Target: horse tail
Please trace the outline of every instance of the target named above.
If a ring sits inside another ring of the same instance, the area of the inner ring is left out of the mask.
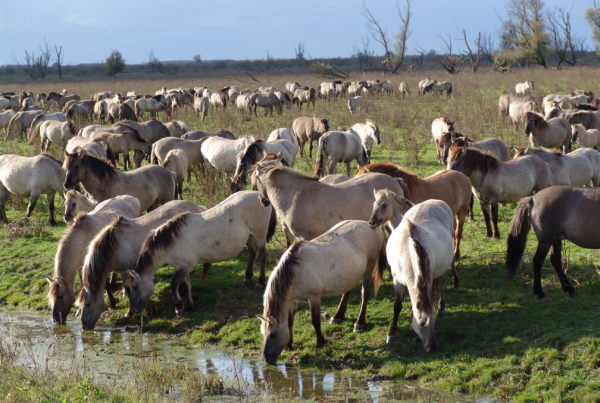
[[[268,243],[272,238],[275,232],[276,228],[277,219],[276,212],[274,208],[271,208],[271,213],[268,228],[266,239]]]
[[[416,279],[417,297],[416,305],[418,310],[428,314],[432,312],[433,308],[429,290],[432,282],[432,278],[430,260],[427,252],[423,246],[415,237],[415,232],[416,226],[406,217],[403,219],[407,221],[410,241],[409,249],[410,259],[414,270],[416,271],[415,275]]]
[[[510,227],[509,234],[507,241],[506,265],[508,271],[507,276],[512,277],[514,276],[522,258],[526,244],[527,236],[531,226],[531,221],[530,216],[533,203],[532,197],[526,197],[521,200],[518,205],[513,216]]]
[[[385,270],[387,260],[385,236],[381,230],[382,241],[383,239],[382,244],[380,249],[378,258],[375,269],[373,272],[373,286],[374,294],[376,295],[383,281],[384,270]]]
[[[325,147],[327,143],[327,137],[320,137],[318,143],[316,163],[314,173],[314,175],[320,177],[324,176],[325,155],[326,151],[325,152]]]

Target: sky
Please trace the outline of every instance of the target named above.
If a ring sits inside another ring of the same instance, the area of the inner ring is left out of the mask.
[[[350,57],[369,35],[363,11],[366,6],[378,18],[391,38],[398,32],[399,21],[395,0],[216,0],[147,0],[143,1],[113,0],[54,0],[4,1],[0,7],[0,66],[24,61],[24,50],[34,51],[45,41],[49,46],[60,45],[64,50],[64,64],[73,64],[103,62],[113,49],[119,49],[128,64],[146,63],[151,50],[159,60],[192,60],[194,55],[200,55],[203,60],[224,59],[265,59],[268,53],[272,58],[294,58],[294,47],[300,42],[304,43],[306,57]],[[473,36],[479,31],[492,34],[497,38],[508,0],[413,0],[413,16],[408,43],[408,53],[415,53],[416,49],[444,51],[443,37],[451,36],[456,50],[461,49],[459,29],[464,27],[469,35]],[[585,39],[587,47],[592,48],[591,31],[584,18],[584,10],[592,6],[594,0],[544,0],[547,11],[557,7],[572,8],[573,28],[576,35]],[[384,51],[370,38],[370,47],[379,55]]]

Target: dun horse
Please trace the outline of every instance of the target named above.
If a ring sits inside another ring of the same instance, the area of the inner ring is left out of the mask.
[[[328,166],[328,174],[334,174],[337,163],[342,162],[346,164],[346,175],[350,176],[350,163],[355,159],[359,167],[369,163],[368,151],[360,136],[354,131],[347,132],[335,131],[329,131],[319,138],[316,163],[314,173],[315,176],[323,177],[325,171],[325,167]]]
[[[571,148],[571,129],[569,121],[561,117],[552,118],[547,121],[540,115],[534,112],[526,112],[526,122],[525,133],[529,138],[532,147],[539,147],[539,146],[562,149],[563,153],[567,153]]]

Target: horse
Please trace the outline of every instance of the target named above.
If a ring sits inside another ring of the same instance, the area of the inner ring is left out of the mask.
[[[513,98],[509,105],[509,116],[513,124],[518,127],[525,119],[527,112],[534,112],[537,110],[537,106],[535,102],[531,100],[522,98],[523,99],[517,99]]]
[[[385,256],[384,252],[385,240],[382,231],[372,228],[365,221],[347,220],[337,224],[325,233],[311,241],[297,240],[284,253],[269,278],[263,299],[263,315],[259,317],[264,341],[263,348],[263,359],[269,364],[274,365],[277,358],[285,347],[291,347],[293,342],[293,327],[297,300],[308,301],[313,326],[316,333],[316,348],[324,347],[325,339],[321,330],[321,299],[327,297],[343,295],[338,308],[330,323],[337,323],[344,319],[350,293],[358,282],[362,282],[360,311],[354,325],[355,331],[366,327],[365,317],[368,300],[372,292],[376,293],[382,281]]]
[[[250,167],[254,165],[268,154],[280,154],[282,160],[286,166],[293,167],[295,163],[296,155],[298,151],[298,145],[287,140],[277,140],[266,142],[261,140],[257,140],[247,146],[245,150],[237,155],[237,162],[235,170],[231,180],[231,191],[235,192],[243,189],[246,184],[246,177]]]
[[[493,154],[497,158],[502,161],[506,161],[510,160],[507,148],[501,140],[491,138],[474,141],[460,133],[452,132],[447,132],[442,135],[439,142],[438,151],[441,156],[441,161],[445,164],[447,163],[447,159],[450,148],[455,147],[472,147],[483,151],[487,151]]]
[[[126,131],[121,133],[109,133],[111,132],[97,134],[94,138],[94,141],[105,141],[110,149],[115,155],[122,154],[123,156],[123,168],[127,170],[132,168],[129,156],[130,151],[138,151],[146,154],[150,153],[151,149],[150,145],[141,137],[137,131]]]
[[[175,176],[164,167],[149,165],[126,172],[122,172],[116,169],[103,160],[89,156],[82,152],[71,154],[65,152],[65,158],[63,166],[66,172],[64,180],[64,188],[69,189],[81,183],[85,189],[96,202],[100,202],[109,198],[122,194],[126,194],[139,198],[142,211],[150,210],[177,197]]]
[[[250,103],[255,116],[257,115],[257,107],[263,108],[265,112],[265,116],[269,115],[267,114],[273,115],[273,108],[277,111],[278,115],[282,115],[282,105],[278,97],[273,93],[271,92],[266,94],[259,93],[255,93],[250,96]]]
[[[312,158],[312,142],[319,139],[321,136],[329,130],[329,124],[327,119],[313,116],[314,117],[307,117],[303,116],[297,118],[293,121],[291,130],[297,139],[300,149],[300,155],[304,157],[304,145],[308,140],[309,144],[309,158]]]
[[[431,127],[432,137],[433,140],[436,145],[437,157],[438,161],[442,162],[442,155],[440,150],[442,137],[447,133],[453,133],[455,129],[454,128],[454,122],[445,117],[440,117],[433,120]]]
[[[526,80],[525,82],[521,82],[516,84],[515,87],[515,93],[518,95],[529,95],[534,89],[534,82],[531,80]]]
[[[0,159],[0,220],[7,225],[8,221],[5,210],[5,206],[10,194],[20,197],[30,197],[26,215],[27,219],[31,215],[39,197],[43,193],[47,194],[48,204],[48,220],[51,225],[56,225],[54,214],[54,201],[56,192],[62,193],[65,173],[61,166],[61,162],[48,155],[44,154],[31,157],[27,157],[11,154],[1,154]]]
[[[520,201],[512,219],[507,243],[506,262],[509,277],[514,276],[520,264],[525,248],[528,233],[532,225],[538,241],[537,249],[533,258],[533,274],[534,278],[533,291],[534,295],[541,298],[545,296],[541,283],[541,270],[550,247],[552,247],[552,252],[550,260],[555,270],[563,290],[571,295],[576,292],[570,284],[562,268],[562,240],[566,239],[583,248],[594,249],[600,248],[600,238],[597,225],[600,219],[599,212],[600,188],[578,188],[563,186],[552,186]]]
[[[0,112],[0,129],[4,129],[6,134],[9,123],[11,119],[16,113],[13,109],[9,109],[4,112]]]
[[[418,86],[419,92],[420,95],[424,95],[424,88],[433,83],[435,81],[428,77],[418,82]]]
[[[160,165],[166,168],[174,174],[176,178],[177,183],[177,187],[179,199],[183,199],[182,195],[183,187],[183,181],[186,175],[189,174],[190,168],[189,159],[186,152],[180,149],[175,149],[168,152],[164,160]]]
[[[72,306],[75,301],[74,281],[83,264],[86,248],[95,235],[115,217],[122,216],[130,218],[137,217],[140,211],[140,205],[138,200],[131,196],[118,196],[100,203],[92,211],[77,215],[62,236],[59,242],[54,261],[53,279],[48,279],[49,287],[47,298],[54,322],[58,324],[64,324]]]
[[[272,131],[267,138],[266,142],[270,142],[272,141],[281,139],[290,141],[298,146],[298,140],[296,137],[289,129],[285,128],[279,128]]]
[[[448,168],[461,171],[470,179],[473,191],[479,200],[486,224],[487,236],[496,238],[500,237],[498,226],[498,203],[507,203],[516,202],[532,193],[548,187],[551,174],[547,165],[543,160],[535,156],[525,156],[521,158],[504,162],[499,160],[490,153],[470,147],[464,148],[457,147],[450,150],[448,161]],[[490,220],[490,207],[494,228],[493,235]]]
[[[440,95],[445,92],[447,97],[450,98],[452,93],[453,89],[452,83],[448,81],[440,81],[434,80],[434,81],[424,86],[422,90],[422,94],[430,92]]]
[[[201,213],[207,208],[188,201],[177,200],[168,202],[149,213],[139,217],[130,217],[117,216],[96,235],[87,247],[81,273],[82,287],[76,302],[80,309],[82,329],[87,330],[93,329],[100,315],[105,309],[103,294],[106,287],[109,273],[116,272],[126,276],[126,271],[135,265],[137,256],[142,244],[150,232],[167,222],[177,215],[183,213]]]
[[[406,195],[406,187],[402,180],[393,178],[387,175],[372,173],[359,176],[338,184],[331,185],[320,182],[318,178],[308,176],[291,168],[280,166],[276,160],[257,164],[257,168],[253,176],[253,182],[257,189],[262,204],[266,206],[272,203],[281,223],[289,246],[294,238],[302,238],[309,240],[321,235],[334,225],[343,220],[354,219],[367,220],[373,201],[373,190],[385,188],[392,190],[401,195]],[[340,199],[345,202],[339,204]]]
[[[371,164],[360,168],[358,174],[359,175],[371,172],[383,173],[393,177],[402,179],[406,185],[408,192],[408,199],[413,203],[417,204],[429,199],[437,199],[442,200],[448,204],[452,211],[454,223],[454,259],[460,258],[460,245],[464,224],[472,199],[471,184],[469,178],[460,172],[450,170],[446,170],[437,172],[432,175],[422,179],[416,175],[393,164]]]
[[[109,161],[110,165],[116,166],[115,156],[107,142],[101,139],[91,139],[78,136],[71,137],[64,148],[67,153],[79,153],[81,150],[88,155],[98,158],[103,158]]]
[[[404,99],[406,95],[410,96],[410,90],[408,85],[409,84],[404,81],[401,81],[399,84],[398,88],[399,92],[402,96],[403,100]]]
[[[583,125],[579,124],[571,125],[572,129],[572,139],[573,143],[576,143],[578,147],[593,148],[597,150],[600,146],[600,131],[597,129],[586,129]]]
[[[156,271],[165,264],[170,264],[176,267],[176,273],[171,284],[176,313],[180,314],[191,309],[193,304],[191,289],[190,276],[196,264],[224,261],[236,257],[246,245],[250,254],[246,270],[246,284],[250,284],[253,274],[253,268],[257,255],[261,254],[259,284],[265,285],[266,244],[271,238],[275,230],[276,221],[274,211],[271,207],[265,207],[259,203],[257,192],[251,191],[241,191],[233,194],[212,208],[201,213],[182,213],[151,232],[145,240],[140,250],[134,269],[127,272],[133,277],[130,287],[130,312],[133,314],[141,312],[148,301],[153,290],[153,282]]]
[[[319,138],[314,176],[323,177],[326,163],[329,167],[329,174],[335,173],[335,169],[338,162],[344,162],[346,165],[346,175],[350,176],[350,163],[355,159],[359,167],[369,163],[369,157],[367,148],[358,134],[353,131],[348,132],[334,131],[329,131]]]
[[[528,148],[520,149],[516,148],[514,158],[518,158],[525,155],[534,155],[540,158],[546,162],[551,173],[550,181],[550,185],[584,186],[592,184],[597,187],[600,183],[600,154],[594,150],[583,148],[579,149],[567,154],[555,153],[542,148]]]
[[[208,97],[204,97],[198,94],[195,94],[193,104],[194,111],[196,112],[198,118],[202,121],[206,120],[210,106],[209,99]]]
[[[547,121],[539,114],[532,112],[526,112],[526,122],[525,133],[529,138],[532,147],[540,147],[538,146],[557,148],[562,148],[563,153],[570,151],[571,145],[571,129],[569,121],[563,118],[553,118]]]
[[[69,139],[77,135],[77,129],[73,123],[69,118],[66,122],[61,122],[52,120],[44,121],[39,125],[39,129],[41,141],[41,151],[45,153],[53,142],[61,145],[64,149]]]
[[[574,125],[575,124],[581,124],[587,129],[596,129],[600,130],[600,111],[577,111],[577,112],[570,114],[568,118],[570,124]]]
[[[386,248],[387,259],[391,269],[395,293],[394,311],[386,342],[390,343],[396,336],[398,317],[402,307],[404,287],[408,288],[412,309],[412,328],[422,341],[426,353],[436,348],[435,327],[437,315],[436,309],[439,305],[441,315],[444,309],[442,294],[444,278],[453,261],[452,243],[453,225],[452,212],[447,204],[440,200],[427,200],[407,210],[398,226],[394,229],[389,237]]]
[[[219,137],[210,137],[203,141],[201,145],[201,152],[204,159],[210,163],[213,167],[219,171],[227,173],[232,173],[235,171],[237,164],[237,157],[239,153],[243,151],[256,140],[250,136],[245,136],[234,140],[227,139]]]
[[[357,123],[352,126],[352,130],[358,134],[361,140],[367,151],[368,156],[370,160],[372,146],[375,144],[381,144],[381,140],[379,127],[373,120],[367,119],[365,123]]]
[[[25,133],[28,127],[30,127],[32,122],[36,116],[45,113],[40,110],[29,110],[27,111],[20,111],[10,118],[6,131],[5,142],[15,131],[19,134]]]
[[[47,100],[48,102],[53,101],[61,108],[65,106],[67,102],[72,101],[80,101],[80,96],[75,94],[71,95],[65,95],[54,92],[50,92],[48,95]]]
[[[69,189],[63,193],[64,199],[64,221],[68,224],[70,224],[76,216],[83,213],[87,213],[93,210],[98,204],[81,193],[74,189]]]
[[[354,114],[362,109],[363,98],[360,96],[355,96],[348,99],[347,105],[350,115],[354,115]]]
[[[196,140],[207,137],[212,137],[216,136],[233,140],[237,137],[232,133],[226,130],[222,130],[218,132],[208,132],[196,130],[197,131],[189,131],[184,134],[180,137],[181,139],[192,140]]]
[[[306,87],[308,88],[300,89],[300,88],[294,91],[292,101],[293,99],[293,103],[297,105],[299,110],[301,110],[303,102],[307,104],[307,109],[310,105],[311,102],[314,110],[316,98],[316,92],[315,88],[310,88]]]
[[[164,125],[168,130],[170,134],[171,137],[175,137],[180,138],[181,136],[189,131],[189,127],[188,126],[184,121],[178,120],[172,120],[172,121],[164,123]]]
[[[55,113],[41,113],[36,115],[31,122],[29,129],[28,140],[28,144],[33,144],[35,136],[39,135],[40,124],[45,121],[52,120],[60,122],[64,122],[68,120],[65,114],[61,112],[57,112]]]

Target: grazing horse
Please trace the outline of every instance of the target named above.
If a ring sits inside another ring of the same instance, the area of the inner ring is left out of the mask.
[[[214,136],[216,137],[210,137],[203,141],[201,145],[201,152],[204,159],[210,163],[213,167],[219,171],[227,173],[232,173],[235,171],[237,164],[237,157],[239,153],[243,151],[256,140],[250,136],[246,136],[233,140]]]
[[[409,84],[404,81],[401,81],[399,84],[398,88],[399,92],[402,96],[403,100],[404,99],[406,95],[410,96],[410,90],[408,85]]]
[[[274,211],[271,207],[264,207],[259,202],[257,192],[249,191],[236,192],[217,205],[201,213],[184,213],[175,217],[150,233],[141,247],[134,270],[130,270],[129,274],[133,277],[130,287],[130,313],[140,313],[146,305],[152,293],[155,273],[163,265],[170,264],[176,267],[176,273],[171,284],[175,308],[178,314],[191,309],[193,304],[190,277],[196,264],[224,261],[236,257],[246,245],[250,254],[246,271],[246,284],[251,281],[255,259],[260,252],[260,271],[259,284],[265,284],[266,244],[274,233],[276,222]]]
[[[287,140],[277,140],[266,142],[259,139],[252,143],[242,152],[238,154],[236,168],[231,181],[231,191],[234,192],[241,190],[245,187],[247,174],[251,166],[252,166],[269,154],[280,154],[282,161],[286,166],[293,167],[295,163],[296,155],[298,151],[298,145]]]
[[[510,160],[507,148],[502,141],[493,138],[474,141],[460,133],[448,132],[449,133],[444,133],[440,140],[438,150],[441,155],[441,161],[446,164],[450,148],[455,147],[472,147],[483,151],[487,151],[493,154],[497,158],[502,161],[506,161]]]
[[[369,159],[370,159],[372,146],[375,144],[381,144],[381,137],[380,130],[378,126],[373,120],[367,119],[365,123],[357,123],[352,126],[352,130],[358,134],[365,148],[366,148]]]
[[[567,154],[556,153],[543,149],[533,148],[515,149],[514,159],[526,155],[534,155],[542,159],[547,163],[551,173],[550,181],[550,185],[584,186],[592,184],[597,187],[600,183],[600,154],[594,150],[582,148]]]
[[[81,274],[82,288],[77,300],[81,315],[81,323],[84,330],[93,329],[100,315],[105,309],[103,294],[106,287],[109,274],[113,272],[119,273],[123,276],[136,262],[137,255],[144,241],[151,232],[179,214],[188,212],[199,213],[206,210],[205,206],[200,206],[192,202],[179,200],[168,202],[149,213],[139,217],[130,218],[121,216],[117,217],[96,235],[87,248]]]
[[[368,299],[373,291],[377,292],[382,280],[385,257],[384,253],[385,241],[382,231],[371,228],[365,221],[347,220],[339,223],[322,235],[312,241],[298,240],[285,252],[269,278],[263,299],[263,315],[259,317],[261,321],[261,332],[264,338],[263,351],[263,359],[269,364],[274,365],[277,358],[285,347],[291,347],[293,342],[293,327],[297,300],[308,301],[313,325],[316,333],[316,345],[318,349],[326,343],[321,330],[321,298],[342,295],[339,307],[330,322],[335,323],[344,319],[350,293],[358,282],[362,281],[361,304],[359,314],[354,326],[355,330],[364,328],[366,324],[365,318]]]
[[[360,136],[354,131],[347,132],[335,131],[329,131],[319,138],[314,176],[322,177],[325,172],[325,165],[329,166],[329,174],[335,173],[336,164],[343,161],[346,165],[346,175],[350,176],[350,163],[355,159],[359,167],[369,163],[369,158],[367,149]]]
[[[116,169],[103,160],[89,156],[82,152],[75,154],[65,153],[65,158],[63,166],[67,173],[64,182],[64,187],[70,189],[81,183],[94,200],[98,202],[123,194],[127,194],[139,198],[142,211],[151,210],[177,197],[175,176],[164,167],[149,165],[126,172],[122,172]]]
[[[550,247],[552,247],[552,252],[550,260],[560,281],[563,290],[572,295],[576,292],[570,284],[562,268],[562,240],[566,239],[583,248],[594,249],[600,248],[600,234],[598,228],[600,205],[600,188],[576,188],[564,186],[553,186],[521,200],[515,211],[511,224],[507,244],[506,263],[509,277],[513,277],[518,268],[525,249],[528,232],[532,226],[538,240],[538,245],[533,260],[533,274],[534,278],[533,293],[540,298],[545,296],[541,283],[541,270]]]
[[[526,112],[526,122],[525,133],[529,138],[532,147],[537,147],[541,146],[562,149],[563,153],[569,152],[571,147],[571,129],[569,121],[563,118],[553,118],[547,121],[539,114],[532,112]]]
[[[108,146],[114,155],[123,154],[123,168],[127,170],[132,168],[129,156],[130,151],[138,151],[146,154],[150,153],[151,149],[150,145],[141,137],[137,131],[125,131],[121,133],[99,133],[94,137],[94,141],[105,141]]]
[[[26,217],[30,217],[39,197],[43,193],[47,194],[48,202],[48,220],[51,225],[55,225],[54,210],[54,200],[56,192],[62,193],[65,174],[60,162],[52,157],[44,154],[31,157],[25,157],[12,154],[1,154],[0,159],[0,220],[6,224],[8,223],[5,208],[6,202],[11,194],[20,197],[29,197],[29,202]]]
[[[196,130],[197,131],[188,131],[179,138],[189,140],[196,140],[207,137],[213,137],[215,136],[230,139],[232,140],[236,138],[234,134],[226,130],[222,130],[218,132],[208,132]]]
[[[329,124],[327,119],[313,116],[314,117],[307,117],[303,116],[297,118],[293,121],[291,130],[297,139],[300,149],[300,155],[304,157],[304,145],[308,140],[309,144],[309,158],[312,158],[312,142],[319,139],[321,136],[329,130]]]
[[[452,83],[448,81],[440,81],[435,80],[426,85],[422,89],[422,94],[430,92],[439,95],[443,94],[445,92],[447,97],[450,98],[452,93],[453,89]]]
[[[54,261],[54,273],[52,279],[47,279],[49,283],[48,300],[54,322],[58,324],[64,324],[76,297],[74,289],[75,278],[83,264],[87,246],[97,233],[113,219],[118,216],[122,216],[130,218],[137,217],[140,211],[139,201],[134,197],[125,195],[109,199],[99,204],[90,212],[81,214],[74,218],[71,226],[64,232],[58,245]]]
[[[531,80],[526,80],[525,82],[521,82],[516,84],[515,89],[515,93],[518,95],[529,95],[534,89],[534,82]]]
[[[472,199],[471,184],[468,178],[463,173],[450,170],[441,171],[422,179],[416,175],[393,164],[371,164],[363,167],[359,170],[358,175],[370,172],[377,172],[387,174],[393,177],[400,178],[404,181],[408,190],[408,199],[415,204],[430,199],[437,199],[442,200],[448,204],[452,211],[454,219],[454,258],[458,259],[460,255],[460,244],[465,220],[470,207],[470,203]]]
[[[470,179],[473,191],[479,200],[486,224],[487,236],[496,238],[500,237],[498,226],[498,203],[505,203],[516,202],[522,198],[549,186],[549,179],[551,175],[546,163],[537,156],[525,156],[521,158],[504,162],[497,159],[491,153],[473,148],[465,148],[457,147],[451,149],[448,158],[448,168],[462,172]],[[493,234],[490,219],[490,207],[494,228]]]
[[[359,176],[338,184],[331,185],[320,182],[318,178],[307,176],[300,172],[290,168],[279,165],[276,160],[257,164],[257,168],[253,176],[253,183],[257,188],[262,205],[272,204],[280,220],[289,245],[296,238],[312,239],[324,233],[334,225],[343,220],[354,219],[364,220],[368,219],[373,200],[373,190],[387,188],[401,195],[406,195],[405,186],[402,180],[393,178],[387,175],[372,173]]]
[[[387,338],[388,344],[396,337],[397,322],[402,306],[404,287],[408,288],[412,309],[412,327],[423,343],[425,351],[429,352],[436,348],[435,327],[437,316],[436,309],[439,305],[440,313],[444,308],[442,300],[443,281],[447,272],[453,261],[452,243],[453,225],[452,212],[447,204],[440,200],[427,200],[412,207],[405,213],[400,223],[393,231],[388,240],[386,248],[387,259],[391,269],[395,293],[394,311]]]

